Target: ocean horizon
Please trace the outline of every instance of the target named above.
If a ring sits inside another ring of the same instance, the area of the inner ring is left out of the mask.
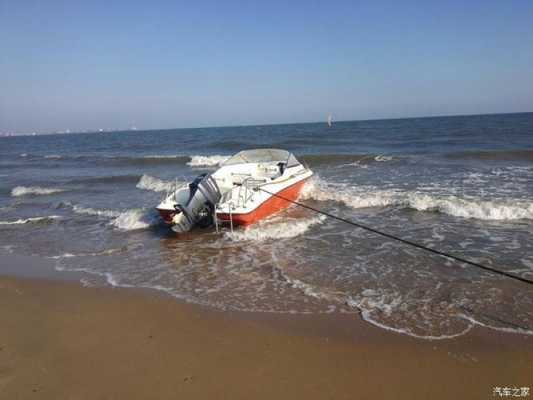
[[[146,129],[142,128],[123,128],[73,129],[75,130],[65,129],[52,131],[34,132],[10,132],[8,136],[0,132],[0,137],[25,136],[42,135],[82,134],[115,133],[122,133],[142,131],[145,132],[153,132],[173,130],[213,129],[218,128],[238,128],[260,126],[274,126],[320,124],[327,123],[327,117],[322,121],[318,120],[314,121],[288,122],[256,123],[229,125],[222,124],[220,125],[212,125],[189,127],[151,128]],[[524,114],[532,114],[533,111],[523,111],[519,112],[509,112],[453,114],[415,116],[395,117],[384,117],[353,119],[343,119],[333,121],[337,123],[366,122],[373,121],[408,120],[439,118],[454,118],[469,117],[490,116]]]

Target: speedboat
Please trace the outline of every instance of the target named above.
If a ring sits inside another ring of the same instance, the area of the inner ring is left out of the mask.
[[[192,182],[185,186],[171,189],[157,208],[163,220],[177,233],[187,232],[195,226],[205,227],[216,225],[217,231],[220,223],[229,223],[232,230],[235,225],[250,225],[284,209],[297,199],[305,183],[314,174],[311,170],[298,161],[292,153],[279,149],[254,149],[241,151],[222,163],[219,169],[210,174],[201,174]]]

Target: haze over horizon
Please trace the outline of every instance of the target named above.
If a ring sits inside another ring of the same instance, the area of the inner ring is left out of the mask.
[[[533,111],[533,23],[533,3],[525,1],[494,2],[458,2],[400,3],[384,1],[360,4],[349,1],[323,2],[254,2],[250,3],[201,1],[194,4],[160,1],[155,3],[120,1],[111,3],[99,1],[89,3],[0,1],[0,132],[46,132],[109,129],[155,129],[287,123],[325,120],[330,112],[336,120],[351,120]]]

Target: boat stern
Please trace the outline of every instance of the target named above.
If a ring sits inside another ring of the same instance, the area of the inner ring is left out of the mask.
[[[174,216],[178,213],[174,210],[166,209],[155,207],[163,221],[168,225],[172,225],[173,223]]]

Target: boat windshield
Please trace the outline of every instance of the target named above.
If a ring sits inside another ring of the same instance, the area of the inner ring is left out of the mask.
[[[277,149],[255,149],[253,150],[245,150],[236,154],[223,163],[223,165],[232,165],[246,163],[276,162],[283,162],[287,164],[287,167],[298,165],[299,161],[295,158],[293,154],[285,150]]]

